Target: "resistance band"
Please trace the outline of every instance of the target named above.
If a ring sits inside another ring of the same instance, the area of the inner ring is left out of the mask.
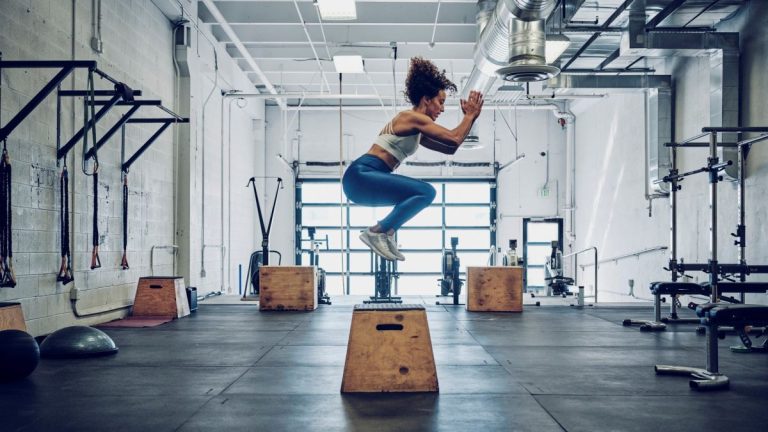
[[[4,139],[2,155],[0,163],[0,205],[2,205],[2,210],[0,210],[0,287],[7,287],[11,288],[16,286],[16,281],[12,259],[12,210],[11,181],[12,175],[10,159],[7,149],[7,140]]]
[[[60,181],[60,194],[61,198],[60,215],[61,245],[61,265],[56,280],[61,282],[65,285],[74,280],[74,278],[71,266],[71,261],[69,215],[69,187],[67,166],[65,162],[62,171]]]
[[[91,129],[93,143],[92,148],[94,163],[94,168],[91,175],[93,178],[93,211],[92,248],[91,269],[101,268],[99,253],[98,205],[98,179],[99,163],[97,153],[98,149],[96,133],[95,100],[95,95],[93,77],[93,72],[91,69],[88,76],[88,88],[90,95],[86,98],[84,119],[86,127],[88,126],[88,107],[90,104],[90,116],[93,121]],[[85,130],[83,148],[83,166],[85,163],[85,157],[88,139],[88,134]]]
[[[127,258],[128,228],[128,173],[124,171],[123,178],[123,205],[122,209],[123,219],[123,253],[121,261],[121,266],[123,270],[129,269],[129,266]]]
[[[2,205],[0,212],[0,287],[12,288],[16,286],[16,281],[12,259],[12,198],[11,190],[12,186],[11,181],[12,175],[10,159],[7,149],[7,138],[3,140],[3,147],[0,165],[0,205]],[[0,74],[0,102],[2,99],[2,77]],[[2,60],[2,55],[0,52],[0,60]],[[2,121],[0,118],[0,126],[2,126]]]

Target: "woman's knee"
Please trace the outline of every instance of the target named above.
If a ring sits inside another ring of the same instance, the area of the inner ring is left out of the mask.
[[[436,189],[431,184],[427,183],[423,183],[420,193],[424,198],[427,205],[431,204],[434,200],[436,196]]]

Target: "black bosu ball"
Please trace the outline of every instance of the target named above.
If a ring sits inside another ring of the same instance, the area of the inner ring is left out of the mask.
[[[34,338],[26,332],[14,329],[0,331],[0,382],[22,379],[31,374],[36,368],[40,359],[40,350],[38,345]]]

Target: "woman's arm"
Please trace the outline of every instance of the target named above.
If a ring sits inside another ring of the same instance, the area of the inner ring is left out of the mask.
[[[467,101],[461,100],[461,106],[464,116],[459,124],[455,128],[451,129],[446,128],[436,123],[428,116],[424,114],[412,111],[407,113],[402,120],[404,124],[408,129],[417,131],[422,134],[421,145],[432,150],[447,154],[454,154],[462,143],[471,130],[472,125],[479,115],[482,109],[483,101],[481,94],[478,92],[472,91]]]

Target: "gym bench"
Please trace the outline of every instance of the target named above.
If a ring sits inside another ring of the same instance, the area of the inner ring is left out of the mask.
[[[661,331],[666,329],[666,324],[675,323],[700,323],[698,318],[679,318],[677,313],[678,303],[675,298],[679,295],[698,295],[711,296],[711,289],[709,283],[700,284],[688,282],[652,282],[649,289],[654,296],[654,321],[625,319],[622,324],[626,326],[639,325],[640,331]],[[762,282],[720,282],[717,289],[721,293],[768,293],[768,283]],[[669,316],[661,318],[661,302],[664,295],[672,297]],[[721,297],[731,303],[740,303],[735,298]]]
[[[768,326],[768,306],[760,305],[709,303],[697,307],[696,312],[702,324],[706,327],[707,339],[707,360],[706,369],[688,367],[661,365],[655,365],[655,372],[659,375],[689,375],[695,378],[689,381],[690,388],[697,390],[707,390],[724,389],[729,386],[729,380],[727,376],[719,373],[718,348],[719,326],[731,326],[736,329],[744,346],[731,349],[738,352],[768,352],[768,342],[764,343],[762,347],[752,347],[752,343],[746,333],[746,327],[751,326]]]

